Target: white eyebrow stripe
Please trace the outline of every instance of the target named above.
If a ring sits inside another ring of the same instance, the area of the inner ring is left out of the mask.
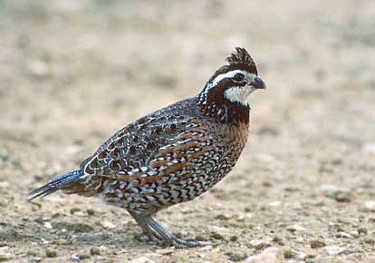
[[[237,73],[242,73],[245,77],[248,73],[246,71],[242,70],[233,70],[235,71],[231,71],[221,74],[220,74],[217,76],[207,85],[209,89],[215,86],[222,80],[226,78],[230,78],[234,77]]]

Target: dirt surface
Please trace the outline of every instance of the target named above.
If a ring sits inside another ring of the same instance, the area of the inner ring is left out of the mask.
[[[375,262],[375,75],[375,6],[372,0],[350,1],[220,1],[20,1],[0,1],[0,261],[25,262],[216,262]],[[33,203],[26,202],[26,193],[55,175],[74,169],[108,137],[134,119],[180,99],[196,95],[214,71],[220,66],[235,46],[245,46],[257,62],[260,74],[268,86],[267,91],[260,91],[250,97],[252,109],[250,139],[236,167],[220,184],[197,200],[172,207],[158,214],[157,219],[180,237],[212,241],[219,246],[184,250],[164,249],[141,240],[140,229],[126,211],[105,205],[98,200],[56,193]]]

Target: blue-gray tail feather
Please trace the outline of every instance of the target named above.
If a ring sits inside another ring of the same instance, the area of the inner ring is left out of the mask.
[[[53,178],[46,184],[45,185],[30,192],[28,196],[28,200],[31,200],[35,198],[45,196],[54,192],[60,189],[68,187],[73,183],[74,183],[80,180],[83,175],[82,171],[78,170],[77,171],[73,171],[65,174],[60,174]]]

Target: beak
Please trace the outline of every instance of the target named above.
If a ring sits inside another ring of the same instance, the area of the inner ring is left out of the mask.
[[[266,85],[261,78],[257,76],[257,78],[256,76],[250,84],[252,86],[256,89],[265,89],[266,87]]]

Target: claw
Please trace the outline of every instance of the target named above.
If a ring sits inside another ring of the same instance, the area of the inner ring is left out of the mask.
[[[188,239],[186,240],[177,238],[175,237],[170,238],[172,239],[166,240],[164,241],[164,245],[167,246],[174,246],[177,248],[187,248],[198,247],[209,246],[209,245],[213,246],[213,244],[206,242],[197,241],[193,239]]]

